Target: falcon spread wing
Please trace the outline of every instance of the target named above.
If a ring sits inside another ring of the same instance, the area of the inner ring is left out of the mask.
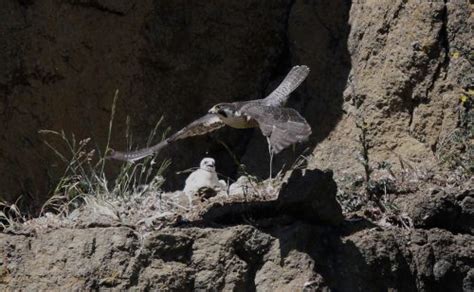
[[[305,80],[309,73],[310,69],[304,65],[299,66],[294,66],[287,75],[277,88],[265,98],[262,100],[264,105],[271,106],[281,106],[285,104],[290,94]]]
[[[285,108],[254,104],[250,104],[241,109],[242,113],[256,120],[264,136],[268,138],[272,149],[272,152],[276,154],[287,147],[295,143],[303,142],[308,138],[312,131],[310,126],[304,118],[295,110],[291,108]]]
[[[168,139],[170,142],[182,139],[193,136],[203,135],[216,130],[226,125],[222,121],[217,114],[206,114],[206,115],[196,120],[185,127],[173,135]]]
[[[112,151],[110,155],[107,158],[132,162],[143,158],[151,155],[157,152],[172,142],[178,140],[193,136],[202,135],[211,132],[220,128],[225,125],[221,120],[216,114],[208,114],[191,123],[179,131],[172,135],[172,136],[153,146],[139,150],[130,152],[126,152]]]
[[[306,140],[311,133],[311,128],[306,121],[298,112],[293,109],[280,107],[287,101],[289,94],[295,90],[305,79],[309,73],[309,68],[304,65],[293,67],[278,87],[264,99],[251,101],[227,104],[228,112],[234,111],[240,114],[233,116],[224,116],[228,125],[237,128],[241,128],[241,123],[247,123],[246,126],[253,127],[253,121],[257,122],[264,136],[268,138],[272,150],[275,154],[292,144]],[[193,136],[202,135],[218,129],[225,125],[224,121],[215,113],[209,113],[180,130],[170,137],[159,143],[151,147],[131,152],[123,152],[113,151],[107,158],[129,161],[135,161],[156,153],[171,142]]]

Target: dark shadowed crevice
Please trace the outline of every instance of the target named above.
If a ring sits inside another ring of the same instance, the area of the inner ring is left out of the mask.
[[[282,43],[281,52],[275,63],[275,66],[271,70],[269,76],[269,81],[274,80],[286,75],[292,65],[298,65],[296,64],[292,64],[292,57],[290,49],[289,24],[291,12],[296,0],[289,1],[286,9],[282,33],[284,38]],[[267,96],[265,95],[269,93],[275,88],[269,88],[269,82],[266,82],[262,88],[261,98]]]
[[[441,78],[446,79],[448,75],[449,66],[450,62],[450,46],[448,34],[448,15],[447,0],[444,0],[444,6],[441,14],[442,24],[437,38],[439,46],[436,58],[444,57],[442,61],[439,61],[434,73],[430,84],[427,88],[426,94],[428,98],[431,93],[432,93],[435,86],[440,79]],[[439,136],[431,147],[431,149],[435,154],[438,148]],[[411,112],[410,127],[413,118],[414,108]]]
[[[130,262],[128,269],[129,278],[128,280],[129,282],[127,288],[131,288],[138,285],[141,272],[148,266],[149,266],[151,262],[150,257],[150,251],[148,250],[142,249],[138,249],[135,256]]]
[[[246,251],[240,246],[236,246],[234,249],[235,254],[242,260],[247,264],[247,272],[246,270],[244,289],[250,292],[256,291],[257,288],[255,282],[255,277],[257,272],[263,264],[262,256],[256,258],[255,255],[250,254]]]
[[[305,64],[311,69],[306,81],[290,95],[287,106],[296,109],[308,122],[312,129],[312,134],[308,141],[289,147],[274,157],[273,166],[273,171],[287,170],[300,155],[311,153],[318,143],[324,140],[334,128],[342,116],[343,92],[346,86],[351,66],[349,51],[347,47],[350,28],[348,22],[351,5],[350,1],[301,1],[297,0],[289,2],[287,10],[287,19],[285,25],[285,39],[282,44],[284,47],[270,75],[269,82],[264,93],[268,94],[286,74],[291,66]],[[256,133],[248,148],[242,160],[250,172],[258,177],[267,178],[269,161],[265,139]]]
[[[449,57],[450,48],[447,25],[448,27],[448,14],[446,0],[445,0],[443,9],[441,13],[441,17],[442,25],[439,31],[438,37],[437,37],[439,45],[437,55],[433,58],[439,58],[443,56],[443,60],[439,62],[427,91],[427,94],[431,93],[436,83],[439,79],[442,73],[444,76],[444,80],[447,76],[450,59],[450,55]]]

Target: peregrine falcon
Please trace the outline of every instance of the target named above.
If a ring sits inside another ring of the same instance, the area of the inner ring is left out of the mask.
[[[277,154],[284,149],[293,144],[305,141],[311,133],[311,127],[303,117],[295,110],[291,108],[283,107],[290,95],[305,79],[309,73],[310,69],[304,65],[294,66],[276,89],[263,99],[228,103],[221,103],[214,106],[209,110],[207,114],[191,123],[165,140],[151,147],[131,152],[124,152],[112,151],[108,158],[127,161],[136,161],[153,154],[172,142],[189,137],[208,133],[218,129],[226,125],[237,129],[259,127],[262,133],[267,139],[270,156],[270,172],[272,162],[273,154]]]

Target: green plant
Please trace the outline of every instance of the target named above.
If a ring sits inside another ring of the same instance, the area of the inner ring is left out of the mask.
[[[366,185],[367,189],[369,184],[372,168],[370,167],[369,154],[369,149],[370,147],[368,137],[368,127],[363,117],[359,117],[356,123],[356,127],[361,131],[358,137],[361,148],[360,147],[360,152],[358,158],[359,162],[363,165]]]

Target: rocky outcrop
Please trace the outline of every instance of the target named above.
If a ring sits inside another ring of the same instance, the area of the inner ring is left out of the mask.
[[[103,216],[100,224],[92,217],[78,228],[63,227],[53,231],[22,235],[0,234],[0,289],[34,290],[115,288],[189,291],[195,289],[239,290],[432,291],[474,291],[473,232],[472,160],[473,95],[472,64],[472,7],[465,1],[369,0],[365,1],[321,0],[166,1],[50,0],[6,0],[0,9],[0,68],[0,174],[1,195],[13,202],[21,193],[25,207],[37,212],[46,198],[49,188],[64,171],[37,131],[41,129],[64,130],[67,135],[75,134],[76,141],[90,136],[97,153],[106,146],[114,92],[119,91],[110,143],[115,149],[126,149],[128,128],[133,134],[134,145],[145,146],[148,135],[163,115],[164,119],[157,132],[163,132],[169,126],[175,131],[202,114],[216,102],[259,98],[270,92],[293,64],[307,64],[312,70],[307,80],[293,95],[289,105],[300,111],[314,128],[310,142],[277,155],[274,169],[291,166],[293,158],[307,147],[309,169],[331,169],[341,189],[363,188],[374,197],[382,197],[410,222],[404,228],[374,225],[382,213],[357,221],[344,221],[338,204],[334,201],[335,183],[326,179],[333,174],[314,170],[306,177],[293,176],[277,201],[240,205],[236,203],[212,206],[198,225],[185,220],[149,233]],[[184,179],[173,172],[197,165],[204,155],[215,157],[220,173],[235,177],[237,158],[250,174],[263,177],[268,173],[267,145],[258,130],[226,130],[174,144],[160,155],[173,159],[173,166],[166,175],[169,190],[179,188]],[[367,201],[355,190],[346,199],[359,207]],[[62,152],[68,152],[60,140],[47,135],[48,142]],[[114,161],[106,169],[112,174],[119,163]]]
[[[451,140],[461,122],[458,115],[464,110],[459,98],[473,85],[470,75],[472,60],[468,52],[472,47],[465,42],[469,37],[469,29],[472,25],[471,9],[460,1],[449,1],[425,2],[401,1],[361,1],[352,4],[350,15],[350,33],[348,39],[348,48],[352,66],[344,93],[344,102],[342,107],[346,113],[327,139],[317,146],[315,153],[318,157],[316,164],[325,167],[331,166],[337,175],[354,172],[363,173],[363,165],[358,161],[359,153],[367,150],[372,168],[383,162],[392,164],[396,168],[401,168],[400,157],[418,167],[424,167],[431,170],[438,165],[447,141]],[[364,131],[364,141],[359,137]]]
[[[416,197],[407,207],[408,214],[413,220],[414,226],[418,228],[442,228],[454,232],[474,234],[474,194],[473,190],[460,193],[449,193],[440,189],[433,189],[428,195]]]
[[[63,218],[51,215],[28,222],[21,228],[11,229],[8,234],[0,234],[0,290],[84,290],[99,289],[181,291],[209,290],[236,291],[382,291],[391,289],[395,291],[469,291],[473,287],[474,252],[472,245],[473,234],[452,234],[454,225],[462,232],[468,224],[468,208],[462,209],[463,213],[449,213],[450,209],[441,211],[444,204],[451,203],[443,193],[432,193],[438,198],[431,203],[420,207],[421,202],[413,203],[421,215],[413,214],[415,228],[409,229],[386,225],[382,228],[363,218],[344,220],[339,204],[335,200],[337,189],[331,173],[317,170],[295,170],[281,189],[277,199],[268,201],[246,200],[238,202],[232,197],[220,202],[206,201],[202,210],[196,205],[190,214],[200,213],[200,218],[184,213],[144,225],[133,221],[131,215],[99,212],[98,205],[85,205],[83,211]],[[465,224],[456,224],[457,216],[464,216]],[[464,193],[457,198],[463,202],[471,195]],[[137,210],[144,216],[146,210]]]
[[[399,291],[467,291],[473,287],[473,264],[472,235],[455,235],[438,229],[404,231],[397,229],[364,228],[354,223],[346,223],[340,228],[319,226],[296,222],[264,229],[244,225],[228,226],[224,228],[170,228],[150,233],[145,239],[131,229],[122,227],[82,229],[62,229],[32,237],[0,235],[2,259],[0,282],[1,289],[46,290],[77,290],[106,288],[172,291],[212,290],[267,291],[309,290],[316,291],[328,289],[340,291],[378,291],[392,289]]]

